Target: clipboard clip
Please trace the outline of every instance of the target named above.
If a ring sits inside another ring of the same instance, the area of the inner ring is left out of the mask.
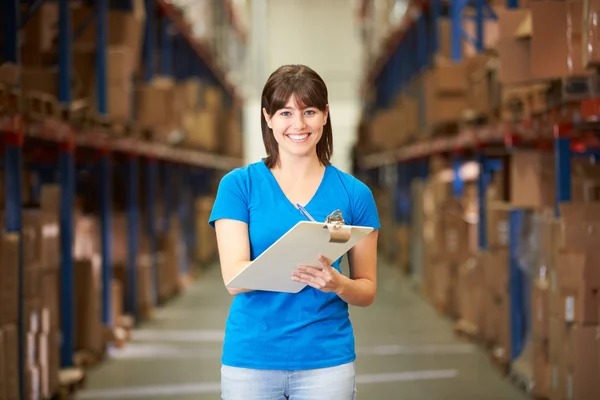
[[[351,227],[345,225],[341,210],[336,210],[332,213],[326,217],[326,224],[325,228],[328,229],[330,236],[330,243],[347,243],[351,236]]]

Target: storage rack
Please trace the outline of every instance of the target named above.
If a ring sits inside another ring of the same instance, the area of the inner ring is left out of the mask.
[[[0,112],[0,132],[2,140],[2,154],[6,183],[6,231],[20,233],[22,229],[22,189],[25,184],[21,174],[23,166],[37,172],[36,186],[54,181],[60,185],[61,194],[60,207],[61,293],[60,308],[62,332],[61,367],[73,367],[74,337],[74,276],[72,252],[74,237],[74,222],[73,207],[77,184],[76,171],[83,169],[91,170],[99,178],[101,237],[102,323],[111,324],[111,221],[114,168],[123,168],[127,185],[126,206],[129,229],[128,238],[127,292],[130,296],[125,299],[125,311],[138,318],[135,299],[136,287],[136,258],[140,241],[136,230],[140,225],[140,196],[148,200],[146,215],[154,276],[156,282],[156,232],[168,229],[168,218],[161,226],[157,226],[156,199],[163,195],[166,210],[179,212],[185,241],[190,244],[195,234],[191,216],[191,196],[206,192],[209,179],[217,172],[230,170],[243,164],[240,159],[161,144],[137,138],[117,136],[110,129],[98,127],[79,130],[64,120],[54,119],[33,122],[20,112]],[[145,81],[151,81],[156,72],[153,56],[158,45],[163,53],[159,74],[180,80],[192,77],[221,86],[227,102],[241,103],[234,86],[228,81],[225,71],[217,65],[215,56],[206,44],[194,38],[189,24],[175,7],[168,0],[144,0],[147,11],[142,55]],[[81,34],[89,24],[95,24],[97,34],[96,80],[98,112],[103,115],[107,109],[106,81],[107,13],[110,7],[121,10],[133,10],[133,0],[94,0],[95,12],[85,25],[77,28],[74,36]],[[4,61],[20,65],[19,30],[42,5],[44,0],[21,2],[17,0],[2,0],[0,4],[3,12]],[[59,13],[58,46],[59,84],[58,100],[62,109],[68,109],[72,101],[70,97],[72,35],[68,0],[57,0]],[[236,25],[236,17],[229,0],[222,0],[231,24]],[[142,172],[147,178],[146,193],[139,193],[138,183]],[[19,336],[19,359],[24,360],[23,334]],[[19,328],[24,327],[22,299],[19,303]],[[23,289],[23,264],[19,268],[19,294]],[[165,188],[163,194],[156,191],[160,174]],[[30,6],[26,15],[20,19],[23,2]],[[24,384],[23,368],[19,368],[21,392]],[[32,164],[24,166],[24,155],[34,159]],[[94,161],[82,164],[83,154]],[[160,31],[160,44],[155,39],[155,31]],[[237,29],[239,35],[243,38],[243,30]]]
[[[558,217],[558,203],[570,200],[571,156],[595,157],[599,153],[587,144],[580,134],[595,121],[600,110],[598,99],[588,99],[581,102],[580,116],[587,124],[581,127],[575,120],[571,123],[553,123],[552,119],[544,119],[533,124],[529,121],[515,124],[501,123],[480,127],[462,129],[456,136],[435,138],[404,146],[396,150],[366,155],[359,160],[360,169],[364,172],[371,171],[390,165],[398,165],[399,174],[408,174],[399,180],[400,184],[409,184],[412,179],[427,178],[426,167],[418,165],[432,155],[441,154],[452,154],[454,168],[461,164],[461,154],[471,152],[480,165],[480,171],[490,171],[498,168],[486,148],[501,146],[506,152],[521,146],[544,147],[551,140],[556,154],[556,213]],[[393,99],[416,74],[430,66],[438,46],[437,30],[434,21],[440,16],[443,4],[448,5],[452,29],[452,61],[461,61],[461,48],[463,40],[473,41],[478,52],[482,51],[484,40],[483,21],[487,18],[496,18],[493,12],[483,0],[467,1],[411,0],[407,11],[401,23],[384,42],[381,54],[368,71],[365,78],[364,87],[374,87],[376,94],[373,102],[364,106],[370,112],[390,106]],[[469,6],[475,6],[476,38],[469,38],[462,29],[463,10]],[[485,207],[480,207],[479,216],[480,225],[479,242],[481,250],[486,248]],[[484,173],[479,175],[479,205],[485,205],[483,198],[487,184]],[[506,0],[506,8],[512,9],[518,7],[518,0]],[[455,174],[454,188],[461,188],[460,176]]]
[[[429,158],[438,155],[444,155],[450,158],[454,170],[453,195],[460,197],[463,185],[458,170],[463,162],[474,159],[478,164],[480,172],[477,179],[478,203],[478,247],[482,252],[488,249],[485,194],[491,177],[490,173],[504,168],[503,157],[521,149],[530,149],[538,151],[553,151],[555,155],[555,217],[559,219],[559,203],[571,201],[571,157],[598,157],[600,153],[598,139],[600,128],[600,99],[590,98],[581,101],[571,110],[568,119],[554,111],[517,123],[500,122],[478,127],[464,127],[454,136],[419,139],[398,149],[365,155],[358,160],[358,172],[367,180],[381,183],[381,175],[390,168],[395,170],[397,178],[389,188],[395,193],[396,223],[411,224],[411,203],[410,189],[412,181],[428,179]],[[483,49],[483,22],[485,18],[495,18],[492,11],[484,4],[483,0],[468,1],[412,0],[401,24],[389,36],[383,45],[381,54],[368,70],[365,79],[363,89],[374,88],[374,94],[365,106],[365,115],[391,106],[394,99],[412,78],[432,64],[432,55],[437,51],[437,36],[435,20],[439,15],[443,4],[447,5],[452,26],[452,60],[460,61],[462,40],[472,40],[478,53]],[[522,274],[517,260],[519,227],[523,220],[523,210],[516,209],[511,212],[509,226],[509,268],[512,279],[522,280],[514,274]],[[473,39],[467,37],[462,30],[462,10],[468,6],[475,7],[477,37]],[[523,303],[526,294],[521,286],[510,284],[510,297],[517,307]],[[513,330],[511,358],[515,359],[523,348],[522,340]],[[523,318],[522,311],[513,308],[511,315],[514,330],[522,329]],[[518,0],[506,0],[506,9],[518,8]]]

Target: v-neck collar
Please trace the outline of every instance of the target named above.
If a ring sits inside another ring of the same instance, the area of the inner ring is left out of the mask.
[[[300,212],[297,207],[297,205],[292,203],[292,202],[286,195],[279,183],[270,169],[266,165],[263,158],[260,162],[261,166],[264,170],[274,188],[278,194],[286,204],[289,209],[296,212]],[[331,166],[325,166],[325,169],[319,185],[309,201],[304,205],[300,204],[305,208],[309,208],[310,206],[318,196],[323,189],[330,170]]]

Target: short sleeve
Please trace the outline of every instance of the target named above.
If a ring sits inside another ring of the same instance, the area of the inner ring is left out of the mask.
[[[353,214],[352,212],[353,218],[352,224],[356,226],[362,226],[371,227],[376,230],[380,229],[380,222],[377,207],[371,190],[363,182],[356,180],[354,185],[354,189],[352,198]]]
[[[223,177],[220,182],[218,188],[213,207],[209,220],[209,225],[214,228],[216,220],[223,219],[231,219],[243,222],[248,223],[249,219],[248,204],[248,192],[247,181],[244,177],[242,170],[237,169],[230,172]]]

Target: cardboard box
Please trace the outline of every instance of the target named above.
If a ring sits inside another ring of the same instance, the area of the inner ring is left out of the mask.
[[[100,285],[100,262],[99,258],[84,260],[77,260],[74,266],[76,318],[76,343],[78,349],[84,349],[94,354],[99,355],[103,353],[104,349],[103,329],[101,322]]]
[[[538,79],[554,79],[562,77],[588,75],[589,73],[582,64],[582,30],[583,2],[576,0],[568,0],[564,1],[533,1],[531,5],[532,27],[533,32],[531,42],[532,75]]]
[[[21,33],[22,39],[23,51],[27,53],[46,53],[52,51],[56,46],[59,23],[58,3],[49,3],[44,3],[32,14],[30,19],[24,26]]]
[[[509,244],[509,222],[510,212],[513,208],[511,204],[502,202],[493,202],[488,204],[488,211],[487,234],[488,244],[490,248],[506,248]]]
[[[483,297],[486,295],[485,290],[485,273],[481,264],[482,259],[479,257],[473,257],[459,266],[458,283],[459,307],[459,314],[462,321],[466,321],[473,326],[482,329],[483,321],[483,315],[485,311],[483,308]]]
[[[574,324],[567,330],[563,350],[564,381],[566,382],[564,389],[562,393],[565,399],[583,400],[600,398],[600,341],[599,330],[597,326],[583,326],[578,324]]]
[[[549,325],[549,356],[551,367],[551,373],[550,396],[551,399],[560,399],[564,398],[562,394],[565,391],[564,368],[562,364],[564,343],[566,335],[566,326],[559,319],[551,317]]]
[[[600,238],[600,203],[590,203],[571,202],[560,204],[560,212],[561,218],[557,225],[556,236],[557,248],[562,249],[567,249],[571,251],[584,251],[598,245]]]
[[[491,68],[495,58],[488,55],[476,55],[467,60],[467,73],[469,109],[475,112],[476,115],[483,115],[485,116],[493,114],[495,109],[499,107],[499,87],[496,81],[495,69]]]
[[[152,128],[158,125],[163,125],[172,121],[174,114],[173,112],[175,104],[175,92],[174,87],[170,86],[150,84],[142,86],[136,88],[136,120],[144,127],[148,127]]]
[[[551,392],[552,376],[552,369],[549,354],[548,341],[547,339],[542,341],[532,341],[531,344],[533,348],[533,381],[534,385],[532,389],[532,394],[540,398],[548,398]]]
[[[532,309],[532,337],[535,342],[544,342],[549,340],[549,320],[550,316],[549,311],[549,280],[536,279],[532,287],[531,305]]]
[[[133,68],[137,69],[140,64],[141,51],[143,40],[143,32],[145,21],[145,11],[142,4],[138,1],[134,1],[134,12],[127,12],[116,10],[109,10],[107,17],[108,21],[107,34],[108,32],[108,46],[124,46],[131,49]],[[74,41],[74,47],[81,49],[97,49],[96,28],[93,23],[88,26],[80,37]],[[72,20],[71,24],[73,31],[87,21],[94,12],[93,8],[89,7],[77,7],[72,10],[71,16]]]
[[[459,121],[462,119],[464,111],[468,109],[468,99],[466,91],[452,93],[439,90],[439,82],[442,81],[438,79],[435,70],[424,73],[424,93],[425,101],[424,105],[425,113],[425,129],[431,129],[437,125]],[[466,82],[464,75],[461,82]]]
[[[18,321],[18,306],[19,292],[18,279],[19,239],[18,234],[10,233],[4,233],[0,245],[0,327],[9,324],[16,324]]]
[[[543,171],[554,170],[554,155],[542,152],[523,151],[513,153],[510,164],[510,180],[511,184],[510,193],[511,198],[510,203],[517,208],[537,208],[554,207],[554,201],[555,197],[554,192],[555,185],[553,180],[542,179]]]
[[[492,295],[499,296],[507,296],[508,292],[509,272],[509,256],[508,249],[495,249],[484,253],[482,262],[486,271],[486,286]]]
[[[11,324],[0,327],[2,332],[3,342],[2,352],[4,360],[4,388],[7,399],[20,399],[19,376],[18,332],[16,325]]]
[[[591,249],[584,252],[577,252],[564,250],[559,252],[558,256],[557,275],[557,281],[561,298],[561,307],[559,311],[563,321],[570,323],[595,324],[599,324],[600,298],[600,250],[596,249]]]
[[[499,38],[496,46],[499,58],[499,78],[503,85],[516,85],[530,81],[533,77],[531,70],[531,43],[529,38],[521,38],[516,36],[517,31],[521,25],[529,16],[529,10],[525,9],[509,10],[511,9],[504,9],[497,12],[499,24]]]

